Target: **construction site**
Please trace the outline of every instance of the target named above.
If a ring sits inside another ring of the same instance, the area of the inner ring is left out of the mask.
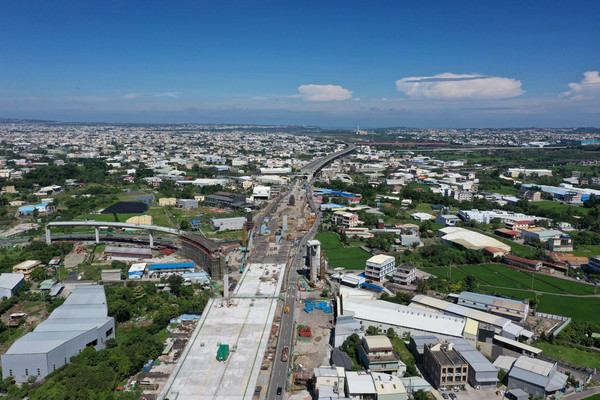
[[[161,389],[159,398],[180,399],[242,399],[265,398],[279,333],[279,322],[284,309],[280,299],[287,277],[288,268],[292,255],[299,250],[298,244],[316,218],[310,215],[304,202],[281,200],[276,211],[265,217],[254,238],[254,245],[248,256],[230,258],[229,271],[223,278],[223,298],[213,298],[208,304],[169,378]],[[238,282],[230,293],[229,278]]]

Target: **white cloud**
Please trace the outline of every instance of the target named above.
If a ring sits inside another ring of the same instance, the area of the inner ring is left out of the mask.
[[[345,100],[351,98],[353,92],[338,85],[321,85],[310,84],[298,86],[298,90],[307,101],[334,101]]]
[[[584,78],[581,82],[577,83],[569,83],[570,90],[562,94],[563,97],[568,97],[576,99],[582,99],[592,97],[595,95],[600,95],[600,71],[587,71],[583,73]]]
[[[134,99],[140,96],[138,95],[140,94],[134,93],[128,93],[130,94],[126,94],[122,97],[125,99]]]
[[[178,98],[180,94],[180,92],[164,92],[160,93],[157,93],[153,96],[160,97],[165,97]]]
[[[510,78],[487,76],[479,74],[465,74],[443,73],[432,76],[420,77],[407,77],[396,81],[396,86],[397,90],[403,92],[411,97],[421,97],[437,99],[495,99],[516,97],[524,93],[521,87],[521,81]]]

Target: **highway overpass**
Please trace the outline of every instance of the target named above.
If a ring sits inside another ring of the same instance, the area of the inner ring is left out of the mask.
[[[111,227],[119,229],[142,230],[148,231],[150,247],[154,247],[154,232],[160,232],[175,235],[181,235],[186,232],[181,230],[155,225],[138,224],[122,222],[107,222],[88,220],[77,220],[75,221],[56,221],[47,223],[45,227],[46,241],[47,244],[51,244],[52,240],[51,232],[51,228],[55,227],[77,227],[79,226],[93,228],[95,232],[95,239],[96,243],[100,243],[100,227]]]

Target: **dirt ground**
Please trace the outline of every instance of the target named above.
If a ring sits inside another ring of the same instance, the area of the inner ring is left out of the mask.
[[[64,268],[71,269],[76,267],[84,261],[87,255],[88,250],[86,249],[77,254],[75,250],[65,256],[64,263]],[[76,249],[82,246],[79,243],[73,248]]]
[[[329,365],[329,359],[332,348],[330,344],[331,331],[333,327],[333,315],[320,310],[314,310],[309,313],[304,312],[305,303],[305,299],[309,299],[315,301],[322,301],[320,295],[323,288],[319,287],[313,292],[300,292],[300,300],[297,304],[296,309],[296,318],[298,325],[303,325],[311,328],[312,337],[310,341],[300,341],[298,335],[298,331],[295,332],[294,351],[294,365],[306,371],[311,371],[316,367],[324,365]]]

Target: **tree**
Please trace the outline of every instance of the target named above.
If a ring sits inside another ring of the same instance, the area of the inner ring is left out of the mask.
[[[30,276],[30,279],[36,282],[40,282],[46,279],[46,273],[44,269],[45,268],[39,267],[33,270]]]
[[[414,393],[413,396],[414,400],[429,400],[429,398],[427,394],[423,389],[420,389]]]
[[[387,337],[391,339],[395,337],[396,335],[396,334],[393,328],[389,327],[391,328],[388,328],[386,333]]]
[[[184,281],[184,279],[179,275],[172,275],[168,277],[167,282],[170,286],[171,292],[173,295],[178,296],[181,294],[181,287]]]
[[[378,335],[379,333],[379,329],[377,327],[373,326],[369,326],[366,331],[366,335]]]
[[[189,230],[190,228],[190,223],[186,220],[182,220],[180,223],[180,229],[185,230]]]

